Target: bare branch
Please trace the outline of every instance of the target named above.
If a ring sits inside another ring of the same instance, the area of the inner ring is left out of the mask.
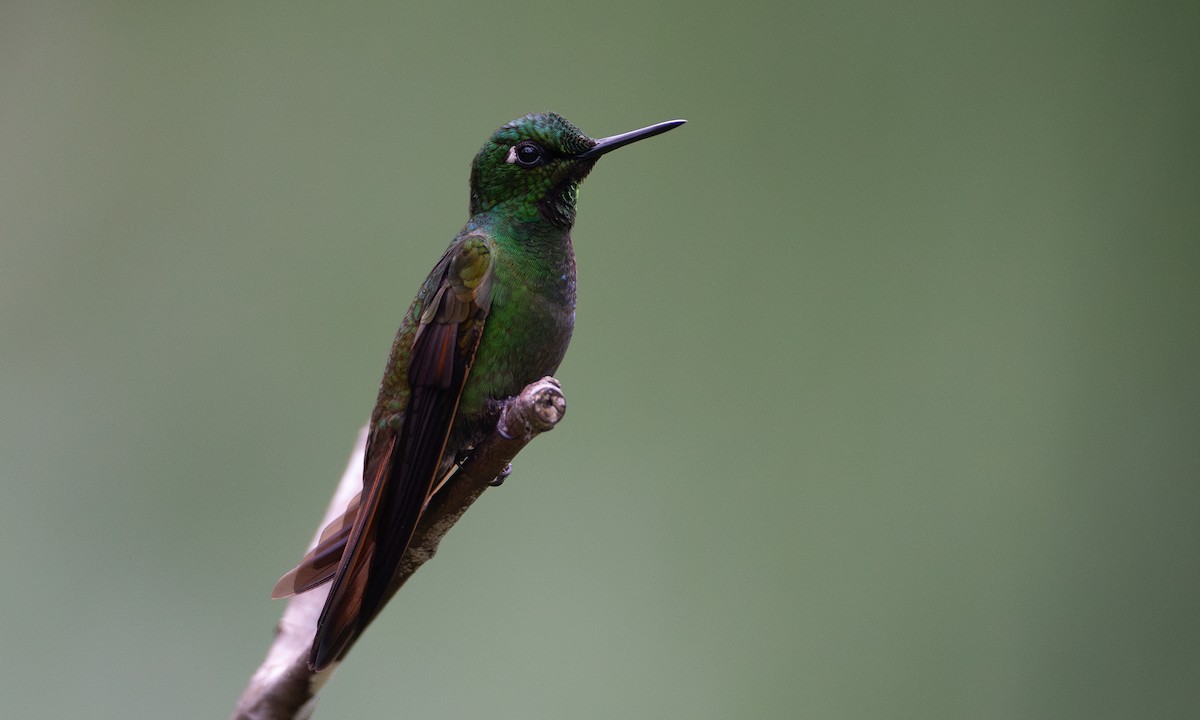
[[[443,536],[487,487],[507,473],[510,461],[536,436],[555,427],[565,412],[565,398],[558,382],[549,376],[527,386],[519,396],[510,399],[503,409],[495,431],[479,444],[460,468],[431,499],[423,513],[389,592],[395,593],[420,566],[433,557]],[[311,716],[320,690],[338,667],[338,662],[318,674],[309,670],[307,660],[318,620],[330,586],[326,585],[290,598],[267,656],[253,676],[238,702],[230,720],[306,720]],[[315,546],[323,527],[344,512],[349,501],[361,490],[366,429],[360,431],[353,454],[309,550]]]

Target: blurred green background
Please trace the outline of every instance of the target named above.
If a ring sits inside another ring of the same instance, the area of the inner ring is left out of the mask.
[[[495,126],[530,111],[557,110],[595,136],[685,116],[688,126],[606,158],[582,189],[575,238],[580,268],[579,326],[561,376],[571,408],[562,426],[523,452],[511,481],[483,498],[354,650],[322,698],[317,718],[1193,718],[1200,714],[1200,59],[1196,3],[532,3],[9,2],[0,5],[0,403],[0,696],[6,718],[224,718],[264,653],[283,605],[266,596],[310,538],[372,401],[394,331],[418,284],[466,218],[468,161]]]

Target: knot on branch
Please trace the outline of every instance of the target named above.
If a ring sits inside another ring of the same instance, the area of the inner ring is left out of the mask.
[[[553,429],[565,414],[566,402],[561,386],[555,378],[547,376],[525,387],[519,395],[513,398],[505,405],[498,423],[498,430],[507,439],[521,439],[527,442],[539,433]]]

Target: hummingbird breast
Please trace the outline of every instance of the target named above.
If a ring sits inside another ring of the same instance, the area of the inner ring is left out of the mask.
[[[500,402],[519,393],[527,385],[556,371],[566,352],[574,327],[576,295],[575,263],[569,235],[559,239],[553,253],[546,253],[546,246],[496,244],[491,306],[475,357],[461,397],[452,442],[460,447],[473,445],[495,425],[500,409]]]

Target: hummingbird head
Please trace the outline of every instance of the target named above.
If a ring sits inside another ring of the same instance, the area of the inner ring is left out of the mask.
[[[561,116],[554,113],[529,114],[502,126],[487,141],[476,156],[472,165],[470,211],[472,215],[505,205],[520,219],[532,221],[540,218],[555,226],[570,227],[574,220],[577,188],[590,171],[600,155],[637,140],[655,135],[683,124],[682,120],[670,121],[620,135],[597,140],[590,138]]]

